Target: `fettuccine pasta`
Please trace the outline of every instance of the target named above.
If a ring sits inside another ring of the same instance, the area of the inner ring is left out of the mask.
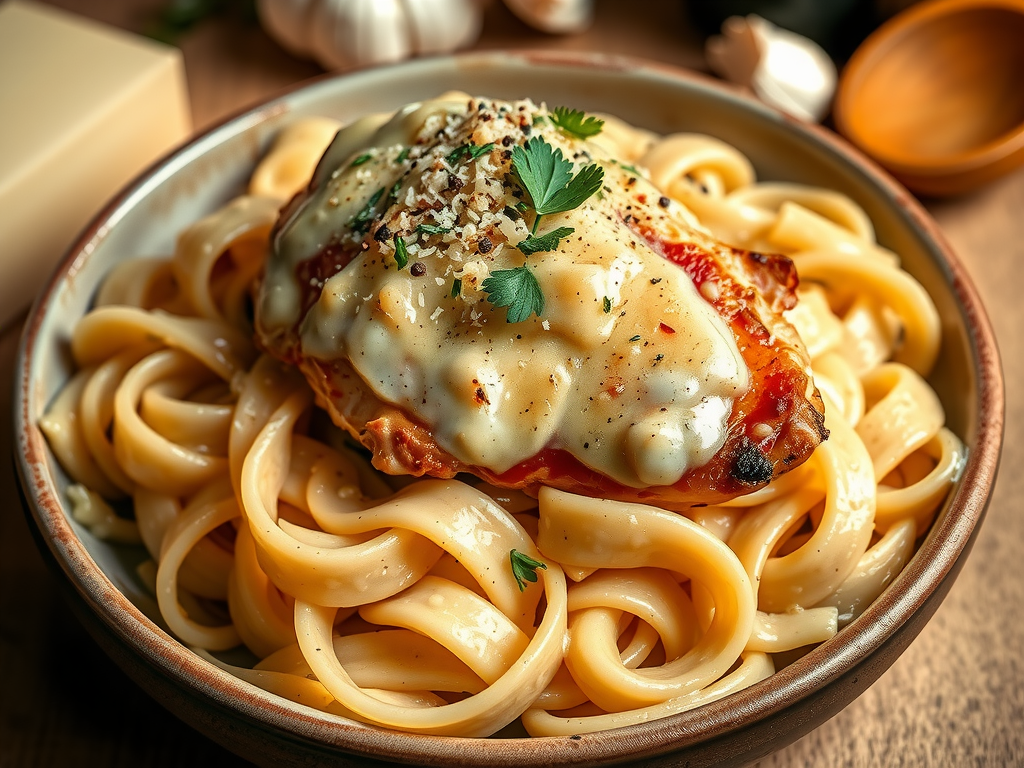
[[[152,563],[145,568],[166,626],[176,637],[244,680],[301,704],[381,727],[426,734],[488,737],[518,720],[531,736],[579,734],[662,718],[726,696],[772,675],[778,661],[826,640],[864,611],[905,566],[959,473],[965,448],[945,426],[942,406],[926,379],[939,351],[939,322],[929,296],[875,237],[868,216],[848,197],[826,190],[756,179],[750,162],[734,148],[706,135],[657,136],[604,115],[604,130],[593,141],[643,175],[719,240],[732,246],[790,257],[800,277],[799,304],[786,314],[806,346],[829,434],[807,461],[751,494],[682,512],[542,487],[537,499],[470,478],[397,480],[379,473],[316,406],[309,384],[295,369],[262,352],[253,340],[249,295],[281,206],[305,185],[339,125],[328,119],[300,120],[284,131],[253,173],[248,192],[183,231],[170,257],[127,258],[110,274],[70,341],[78,371],[51,404],[40,425],[73,484],[67,492],[74,516],[96,535],[145,547]],[[242,646],[252,654],[251,666],[228,665],[215,654]]]

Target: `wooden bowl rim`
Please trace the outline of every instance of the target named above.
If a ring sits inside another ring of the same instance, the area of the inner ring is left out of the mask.
[[[908,8],[882,24],[856,50],[843,69],[837,87],[833,116],[838,132],[897,175],[934,176],[963,175],[994,164],[1005,163],[1007,171],[1024,161],[1024,121],[994,138],[972,148],[942,155],[922,155],[875,140],[874,135],[860,131],[856,117],[864,108],[860,102],[861,89],[879,61],[887,57],[890,51],[912,35],[920,34],[930,23],[960,14],[980,11],[1003,10],[1017,13],[1024,21],[1024,0],[925,0]]]

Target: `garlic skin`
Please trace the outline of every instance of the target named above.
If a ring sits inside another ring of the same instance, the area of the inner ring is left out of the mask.
[[[505,0],[507,7],[524,22],[542,31],[554,34],[568,34],[582,32],[590,25],[593,15],[593,0]]]
[[[711,68],[725,79],[750,88],[760,100],[802,120],[819,121],[827,114],[836,88],[837,72],[835,65],[823,49],[811,40],[776,26],[755,14],[744,17],[730,17],[723,25],[721,35],[709,39],[706,48],[706,57]]]
[[[327,69],[342,69],[395,62],[415,56],[445,53],[471,44],[478,38],[483,13],[476,0],[258,0],[257,9],[262,26],[279,44],[294,55],[314,59]]]

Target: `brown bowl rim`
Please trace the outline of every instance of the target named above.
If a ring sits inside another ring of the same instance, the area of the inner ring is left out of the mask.
[[[1000,135],[973,148],[942,155],[918,155],[875,140],[857,129],[853,116],[862,110],[860,103],[861,86],[881,58],[886,57],[891,49],[909,36],[919,32],[930,22],[957,14],[988,9],[1015,11],[1024,18],[1024,0],[926,0],[904,10],[881,25],[857,48],[844,67],[840,76],[833,106],[833,119],[838,131],[846,138],[897,175],[929,177],[964,175],[1011,158],[1008,168],[1024,162],[1024,122]]]
[[[255,124],[288,108],[283,102],[292,94],[337,76],[328,74],[294,85],[262,105],[241,111],[206,129],[153,164],[104,207],[66,253],[30,310],[17,355],[14,408],[15,462],[29,517],[75,591],[110,630],[159,672],[225,710],[235,712],[298,741],[306,740],[324,750],[417,764],[496,766],[592,765],[655,757],[717,739],[782,712],[841,679],[882,648],[886,640],[938,594],[947,576],[955,574],[983,516],[997,469],[1003,430],[1004,388],[995,337],[977,292],[938,227],[916,200],[865,156],[827,129],[790,119],[735,88],[686,69],[631,57],[593,53],[516,50],[464,53],[390,65],[397,74],[405,67],[452,60],[461,66],[492,65],[513,61],[592,71],[634,71],[648,77],[668,79],[736,102],[770,120],[787,122],[805,138],[829,150],[872,183],[903,213],[918,236],[931,243],[965,317],[971,356],[978,373],[976,442],[968,456],[960,483],[947,505],[957,513],[943,516],[895,583],[913,583],[913,589],[890,589],[837,636],[763,682],[719,701],[657,721],[573,737],[483,739],[407,734],[350,723],[287,702],[239,680],[202,659],[155,624],[120,592],[99,568],[69,524],[46,470],[49,449],[29,410],[32,402],[31,362],[43,317],[60,282],[73,274],[105,232],[110,218],[162,169],[200,145],[210,143],[235,123]],[[358,77],[364,70],[339,76]]]

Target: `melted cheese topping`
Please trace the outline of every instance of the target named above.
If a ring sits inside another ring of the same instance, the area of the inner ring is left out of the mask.
[[[586,141],[565,135],[532,104],[442,99],[407,108],[391,118],[367,117],[341,131],[314,174],[313,192],[277,235],[260,300],[261,324],[271,334],[299,324],[303,353],[327,361],[346,357],[379,398],[395,404],[432,429],[438,444],[464,463],[503,472],[548,447],[565,449],[587,465],[629,487],[671,485],[689,470],[707,463],[723,445],[733,400],[747,389],[749,376],[730,329],[682,269],[659,256],[629,228],[630,217],[670,241],[699,226],[682,206],[669,202],[633,168],[617,163],[597,139]],[[515,245],[527,237],[534,213],[517,214],[515,206],[525,197],[509,174],[511,147],[539,133],[579,168],[594,161],[605,169],[605,188],[572,211],[544,216],[538,234],[569,226],[575,231],[554,250],[525,256]],[[491,272],[528,264],[546,299],[541,316],[510,325],[505,309],[493,307],[480,287]],[[328,247],[356,252],[352,261],[323,282],[320,298],[302,319],[297,267]],[[468,143],[495,146],[476,158],[465,152],[454,160],[451,153]],[[396,263],[395,234],[405,242],[410,262],[402,269]],[[417,231],[418,224],[445,231]]]

